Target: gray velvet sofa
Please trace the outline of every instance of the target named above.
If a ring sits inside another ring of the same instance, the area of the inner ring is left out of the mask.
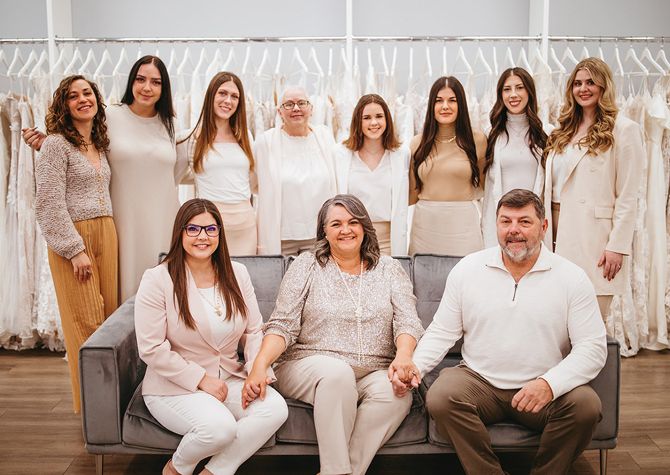
[[[162,427],[149,413],[140,394],[145,367],[138,355],[133,320],[134,301],[130,298],[85,342],[80,351],[80,365],[83,429],[87,450],[96,456],[96,473],[103,474],[104,454],[170,454],[177,446],[181,437]],[[424,378],[420,391],[415,392],[411,411],[393,437],[379,450],[378,454],[422,454],[453,453],[453,448],[437,431],[423,404],[423,396],[442,368],[457,364],[460,359],[458,344],[437,368]],[[602,399],[603,417],[588,448],[600,450],[600,473],[605,474],[607,467],[607,450],[616,447],[619,416],[620,360],[618,343],[609,340],[606,366],[591,384]],[[399,258],[414,284],[418,313],[425,327],[429,325],[441,299],[447,275],[459,258],[417,254],[414,258]],[[256,455],[318,455],[311,406],[288,398],[289,419]],[[250,273],[263,317],[267,319],[271,314],[282,277],[290,261],[279,256],[260,256],[235,259],[246,265]],[[488,427],[495,451],[534,451],[539,443],[539,434],[512,423],[499,423]]]

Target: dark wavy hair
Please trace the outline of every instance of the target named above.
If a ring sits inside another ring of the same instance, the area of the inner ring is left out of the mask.
[[[214,111],[214,101],[218,90],[224,82],[232,81],[238,89],[240,97],[236,111],[230,118],[229,123],[238,144],[243,150],[249,161],[250,170],[254,170],[254,159],[248,131],[244,89],[240,78],[233,73],[224,71],[216,74],[211,80],[206,91],[202,109],[195,127],[180,143],[187,141],[191,136],[196,135],[193,157],[193,166],[195,173],[202,173],[204,156],[212,146],[217,135],[216,117]]]
[[[543,131],[542,123],[537,114],[538,105],[534,80],[525,69],[518,67],[505,69],[499,79],[496,88],[496,101],[490,113],[491,131],[487,139],[486,158],[484,172],[486,173],[494,161],[494,150],[496,141],[504,134],[509,142],[509,135],[506,128],[508,112],[503,100],[502,95],[505,82],[511,76],[519,77],[528,94],[528,101],[525,112],[528,118],[529,126],[528,136],[530,152],[544,168],[545,162],[543,151],[547,141],[547,134]]]
[[[359,220],[363,228],[364,234],[360,250],[360,256],[362,261],[366,262],[368,270],[373,269],[378,263],[380,256],[380,251],[375,229],[365,207],[361,201],[353,195],[347,194],[339,194],[325,201],[318,214],[317,223],[317,229],[315,247],[315,257],[317,262],[324,268],[331,255],[330,245],[326,238],[325,228],[329,210],[334,206],[341,206],[355,218]]]
[[[145,55],[136,61],[131,68],[129,74],[125,92],[120,103],[131,105],[135,100],[132,89],[140,67],[146,64],[153,64],[159,71],[161,78],[161,94],[155,106],[155,108],[170,138],[174,141],[175,137],[174,120],[175,114],[172,101],[172,96],[169,75],[166,67],[162,60],[156,56],[150,55]]]
[[[385,150],[395,150],[401,145],[395,133],[392,116],[387,104],[382,97],[376,94],[366,94],[360,98],[352,114],[349,137],[343,143],[345,147],[352,151],[359,151],[363,146],[365,137],[362,128],[362,120],[364,108],[369,104],[379,104],[381,107],[385,116],[386,128],[382,136],[382,144]]]
[[[188,328],[195,329],[195,323],[188,304],[188,287],[186,263],[186,252],[183,247],[182,240],[185,226],[196,216],[203,213],[210,213],[220,227],[218,247],[211,256],[211,262],[214,267],[216,286],[223,294],[226,308],[226,320],[230,319],[238,311],[243,317],[247,318],[247,307],[235,276],[226,242],[222,219],[217,207],[209,200],[195,198],[189,200],[182,205],[176,215],[173,227],[170,250],[161,262],[167,264],[169,274],[173,283],[174,294],[179,310],[180,317]]]
[[[457,101],[458,109],[455,125],[456,143],[466,154],[469,160],[471,169],[471,183],[473,187],[478,187],[480,181],[477,155],[475,143],[468,111],[466,96],[462,84],[454,76],[444,76],[436,80],[430,90],[425,119],[420,142],[417,149],[413,155],[413,165],[412,169],[418,192],[422,190],[423,184],[418,172],[420,165],[426,161],[434,148],[439,125],[435,118],[434,108],[439,90],[449,87],[454,93]]]
[[[60,134],[67,140],[76,147],[80,149],[86,145],[85,140],[74,126],[72,122],[69,108],[67,104],[69,91],[73,82],[79,80],[85,80],[90,86],[97,102],[98,111],[93,119],[93,125],[91,133],[91,141],[98,151],[104,152],[108,152],[109,148],[109,139],[107,135],[106,115],[104,110],[105,106],[102,97],[96,84],[81,75],[71,75],[63,79],[53,94],[52,102],[49,108],[46,118],[46,124],[47,134]]]

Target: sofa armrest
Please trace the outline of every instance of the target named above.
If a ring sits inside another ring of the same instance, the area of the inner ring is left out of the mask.
[[[122,420],[129,401],[144,375],[146,365],[139,359],[134,326],[134,297],[127,301],[112,314],[81,347],[79,354],[83,428],[84,438],[87,444],[113,444],[122,442]]]
[[[604,440],[616,438],[618,433],[620,394],[620,352],[619,343],[608,336],[607,347],[607,359],[604,367],[595,379],[589,383],[599,396],[602,406],[602,419],[596,428],[593,438],[595,440]]]

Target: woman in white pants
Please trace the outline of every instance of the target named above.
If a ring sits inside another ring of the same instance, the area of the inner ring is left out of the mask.
[[[270,387],[266,397],[255,407],[242,409],[242,387],[259,349],[262,338],[262,319],[248,272],[244,266],[230,260],[219,210],[209,200],[193,199],[183,204],[176,216],[169,253],[160,265],[145,271],[135,300],[135,325],[140,357],[147,365],[142,392],[149,411],[165,428],[184,436],[172,458],[163,469],[163,474],[191,474],[200,460],[212,456],[202,474],[234,474],[238,467],[266,442],[288,417],[285,400]],[[238,343],[244,347],[245,365],[238,362],[237,353]],[[273,379],[272,371],[267,372],[268,383]]]

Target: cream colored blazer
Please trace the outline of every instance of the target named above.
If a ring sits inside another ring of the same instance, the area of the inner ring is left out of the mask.
[[[615,295],[623,292],[628,273],[626,258],[622,269],[612,281],[608,281],[602,276],[603,269],[597,266],[598,261],[605,250],[630,255],[637,211],[637,198],[646,157],[640,125],[619,115],[614,126],[614,146],[607,151],[594,156],[584,153],[568,164],[568,172],[561,193],[561,206],[555,252],[579,265],[584,269],[594,285],[597,295]],[[545,243],[551,250],[552,228],[551,201],[552,197],[552,173],[554,160],[561,159],[562,155],[551,154],[548,158],[545,171],[544,204],[549,225],[545,237]]]

